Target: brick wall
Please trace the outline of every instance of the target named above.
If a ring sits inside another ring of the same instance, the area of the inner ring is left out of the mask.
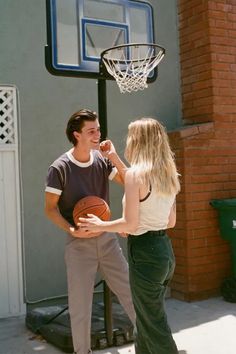
[[[236,198],[236,55],[236,2],[232,0],[211,1],[191,0],[179,0],[179,28],[182,94],[183,117],[184,128],[169,134],[171,144],[175,152],[177,165],[181,175],[182,191],[178,197],[177,208],[177,224],[175,229],[171,232],[177,261],[175,276],[172,283],[172,296],[187,300],[201,299],[217,294],[222,281],[231,272],[230,251],[229,244],[220,237],[217,212],[209,204],[211,199]]]

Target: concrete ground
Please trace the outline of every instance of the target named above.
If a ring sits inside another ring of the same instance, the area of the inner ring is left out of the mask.
[[[207,300],[189,303],[184,302],[173,299],[167,299],[166,303],[169,322],[171,326],[176,343],[181,354],[236,354],[236,304],[226,302],[221,298],[212,298]],[[35,335],[26,328],[24,323],[25,317],[17,317],[0,320],[0,354],[62,354],[62,352]],[[134,354],[134,348],[132,344],[128,346],[111,348],[94,352],[94,354]]]

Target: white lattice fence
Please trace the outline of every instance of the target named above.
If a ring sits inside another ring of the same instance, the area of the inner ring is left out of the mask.
[[[17,117],[18,113],[17,108],[17,90],[15,86],[0,86],[0,318],[18,315],[24,313],[23,292],[22,257],[21,228],[20,182],[19,163]]]
[[[15,89],[10,87],[6,87],[2,86],[4,87],[0,87],[0,144],[15,144],[15,124],[16,108],[16,104]]]

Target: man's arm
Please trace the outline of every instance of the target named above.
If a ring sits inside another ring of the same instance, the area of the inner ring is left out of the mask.
[[[92,237],[93,237],[93,233],[89,232],[85,232],[80,230],[76,230],[75,227],[70,224],[61,214],[58,207],[59,195],[53,193],[47,192],[45,194],[45,213],[48,218],[57,226],[66,232],[70,234],[75,237],[85,238]]]
[[[113,181],[118,182],[116,183],[122,184],[124,185],[126,170],[127,172],[127,167],[123,161],[121,159],[117,153],[113,144],[111,141],[112,140],[106,140],[100,143],[100,149],[101,151],[103,156],[108,158],[116,168],[117,170],[117,172],[113,179]]]

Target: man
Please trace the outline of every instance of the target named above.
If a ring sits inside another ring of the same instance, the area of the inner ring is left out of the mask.
[[[116,234],[110,233],[103,233],[96,238],[92,232],[84,232],[74,224],[72,214],[74,206],[78,200],[86,196],[95,195],[109,202],[109,178],[119,183],[123,183],[126,167],[117,154],[111,141],[101,142],[104,152],[99,152],[100,140],[100,127],[96,113],[86,109],[82,109],[72,115],[68,122],[66,132],[69,141],[73,144],[73,148],[61,156],[49,167],[46,184],[45,203],[45,212],[48,218],[60,228],[67,232],[68,236],[65,252],[65,259],[67,271],[69,310],[71,323],[74,352],[78,354],[86,354],[91,352],[90,345],[90,337],[93,290],[96,272],[100,271],[107,284],[116,295],[133,323],[135,322],[135,315],[130,290],[127,263],[120,249]]]

